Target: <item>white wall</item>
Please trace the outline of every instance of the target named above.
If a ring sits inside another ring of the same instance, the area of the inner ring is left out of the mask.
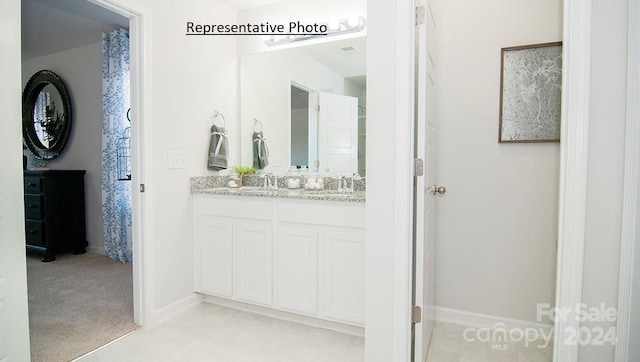
[[[102,210],[101,178],[102,112],[102,41],[98,38],[96,43],[22,61],[22,83],[23,87],[34,73],[43,69],[51,70],[62,78],[66,85],[70,95],[72,105],[73,121],[72,128],[69,140],[60,157],[49,162],[48,167],[52,169],[73,169],[86,170],[85,181],[86,221],[87,228],[88,252],[105,254],[104,245]],[[29,159],[29,168],[34,167],[33,159]],[[25,153],[31,155],[28,149]]]
[[[438,35],[439,92],[437,106],[439,113],[437,182],[447,187],[447,194],[438,201],[435,273],[436,287],[435,304],[440,307],[536,322],[536,303],[554,303],[559,167],[559,147],[558,143],[536,144],[498,144],[498,133],[500,85],[500,49],[506,47],[562,40],[562,0],[523,1],[501,0],[482,1],[452,0],[439,2]]]
[[[592,0],[591,87],[591,101],[589,131],[589,152],[585,239],[584,265],[582,302],[597,308],[600,303],[605,303],[606,307],[617,307],[622,207],[622,199],[625,138],[627,70],[627,0]],[[606,344],[602,346],[585,345],[580,347],[579,358],[581,362],[600,361],[613,361],[614,346]],[[583,323],[582,326],[589,328],[602,328],[606,331],[616,323]],[[630,340],[631,345],[638,342]]]
[[[290,89],[292,82],[310,91],[322,91],[331,93],[344,94],[344,78],[305,54],[294,49],[290,49],[282,52],[267,52],[242,56],[240,62],[241,134],[241,165],[246,166],[252,165],[252,141],[253,119],[257,118],[262,124],[265,137],[270,151],[269,164],[264,171],[281,174],[287,171],[291,164],[291,146],[290,101],[291,93]]]
[[[225,115],[231,143],[237,134],[237,63],[236,38],[231,36],[207,37],[185,37],[186,22],[234,24],[236,20],[236,12],[222,1],[192,0],[187,3],[179,1],[138,0],[151,11],[152,37],[149,74],[152,78],[151,96],[152,100],[152,114],[148,120],[152,129],[152,158],[144,161],[151,164],[152,174],[145,175],[146,189],[145,197],[151,198],[153,210],[146,210],[152,213],[153,237],[148,239],[144,249],[150,253],[152,276],[150,289],[154,291],[153,304],[158,318],[166,314],[171,307],[192,296],[194,288],[194,276],[192,197],[189,188],[190,176],[217,174],[206,169],[209,137],[209,120],[216,109]],[[186,151],[186,169],[168,169],[167,151]],[[239,156],[232,151],[238,147],[231,144],[230,164]]]

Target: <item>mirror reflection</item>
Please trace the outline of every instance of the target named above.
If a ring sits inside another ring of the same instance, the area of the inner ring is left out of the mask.
[[[64,110],[62,106],[62,100],[61,96],[53,84],[47,84],[38,95],[34,106],[33,115],[33,120],[36,134],[42,145],[48,149],[55,143],[61,134],[64,123]]]
[[[351,175],[357,172],[361,176],[366,176],[366,37],[360,37],[247,55],[240,57],[241,125],[241,164],[250,166],[253,162],[252,136],[258,120],[269,149],[269,161],[264,172],[284,173],[291,167],[306,167],[315,172],[331,175]]]
[[[61,78],[50,70],[41,70],[31,76],[24,88],[22,96],[23,109],[22,116],[22,126],[24,143],[36,159],[45,160],[50,160],[59,156],[63,150],[69,138],[72,124],[72,110],[69,92]]]

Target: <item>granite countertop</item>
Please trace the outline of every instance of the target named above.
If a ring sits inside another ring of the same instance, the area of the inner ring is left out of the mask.
[[[191,192],[194,194],[205,194],[226,195],[238,197],[262,197],[311,200],[332,201],[357,202],[365,202],[365,191],[359,188],[352,193],[341,193],[336,190],[329,189],[319,190],[289,189],[280,186],[277,190],[265,190],[261,187],[244,185],[240,187],[234,188],[225,187],[226,183],[226,179],[221,177],[207,176],[205,177],[191,177]]]

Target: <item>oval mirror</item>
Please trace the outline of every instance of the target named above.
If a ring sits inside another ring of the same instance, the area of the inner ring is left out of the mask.
[[[72,121],[71,102],[66,86],[60,77],[48,70],[41,70],[33,75],[27,83],[23,92],[23,134],[24,142],[36,158],[50,160],[59,156],[67,143],[70,133]]]

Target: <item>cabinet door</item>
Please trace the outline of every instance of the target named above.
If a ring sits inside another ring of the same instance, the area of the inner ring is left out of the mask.
[[[343,232],[325,231],[322,235],[321,243],[322,247],[321,263],[322,283],[321,291],[322,313],[326,318],[357,325],[364,325],[364,244],[365,236],[364,231]]]
[[[284,309],[311,314],[317,313],[317,268],[318,264],[317,237],[317,232],[315,228],[292,227],[280,227],[277,231],[275,243],[275,305]]]
[[[259,222],[239,221],[235,224],[234,237],[234,297],[240,300],[267,305],[271,305],[272,301],[272,226],[271,222]]]
[[[195,256],[196,264],[196,287],[199,292],[221,296],[232,297],[232,260],[233,250],[232,245],[233,229],[231,221],[225,220],[210,216],[203,215],[199,217],[198,226],[196,230]]]

